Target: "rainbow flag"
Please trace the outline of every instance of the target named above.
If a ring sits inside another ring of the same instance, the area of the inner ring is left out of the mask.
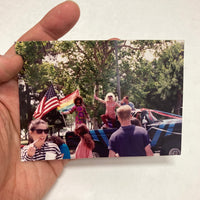
[[[74,105],[74,98],[79,95],[79,91],[77,88],[77,90],[70,94],[59,100],[59,107],[58,105],[57,109],[59,112],[69,111]]]

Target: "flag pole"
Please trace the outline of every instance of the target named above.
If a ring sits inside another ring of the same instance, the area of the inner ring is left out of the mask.
[[[66,127],[67,127],[65,119],[63,114],[61,113],[60,113],[62,116],[65,126]]]

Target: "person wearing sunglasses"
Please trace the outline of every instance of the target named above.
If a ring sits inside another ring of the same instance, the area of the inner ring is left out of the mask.
[[[70,161],[66,160],[55,160],[44,162],[21,162],[20,157],[20,150],[19,146],[20,142],[19,138],[20,132],[19,92],[17,80],[17,74],[23,66],[23,59],[18,55],[16,55],[14,45],[4,54],[0,56],[0,132],[0,184],[0,199],[29,199],[34,200],[43,199],[44,196],[50,189],[57,180],[63,170],[65,165]],[[78,5],[71,1],[64,1],[64,2],[54,7],[32,28],[20,37],[18,41],[25,41],[40,40],[42,41],[57,40],[71,29],[75,25],[79,18],[80,14],[80,10]],[[17,26],[21,25],[23,28],[23,24],[19,20]],[[10,42],[18,40],[16,38],[11,38]],[[33,186],[38,186],[33,188]]]
[[[21,161],[27,161],[46,160],[51,160],[62,159],[62,156],[59,148],[55,143],[51,143],[47,141],[47,138],[49,131],[47,122],[41,119],[34,119],[36,120],[32,120],[30,124],[28,129],[29,133],[29,145],[24,146],[21,151]]]
[[[124,96],[121,102],[121,105],[129,105],[131,108],[131,110],[135,110],[135,105],[131,102],[129,101],[129,97],[128,96]]]
[[[120,107],[120,105],[115,101],[115,97],[113,93],[110,92],[109,94],[108,92],[105,98],[105,100],[100,99],[100,98],[95,95],[94,94],[94,99],[95,99],[102,103],[106,105],[106,109],[105,114],[101,115],[101,118],[103,122],[104,123],[103,128],[109,128],[109,123],[107,122],[111,121],[112,125],[112,127],[115,127],[116,125],[116,115],[115,111],[116,107]]]

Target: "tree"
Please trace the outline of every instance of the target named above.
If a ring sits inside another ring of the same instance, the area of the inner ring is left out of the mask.
[[[20,74],[19,78],[24,80],[24,84],[25,92],[21,86],[20,90],[22,94],[26,93],[28,99],[22,99],[29,107],[27,116],[23,116],[25,125],[30,119],[34,110],[51,83],[54,85],[58,96],[62,97],[69,94],[78,88],[91,117],[100,124],[100,116],[105,110],[104,106],[93,99],[94,92],[103,99],[108,92],[112,92],[116,95],[118,94],[117,87],[116,62],[115,45],[116,41],[67,41],[35,42],[31,42],[21,42],[16,44],[16,50],[24,59],[24,71]],[[180,108],[182,104],[182,87],[183,65],[183,44],[172,41],[148,40],[138,40],[136,41],[117,41],[117,46],[119,66],[119,75],[122,95],[128,95],[133,101],[137,107],[148,107],[173,112],[180,112]],[[145,54],[149,49],[152,53],[153,62],[147,59]],[[50,114],[49,121],[53,121]]]
[[[154,60],[152,63],[153,67],[154,65],[155,72],[153,78],[155,82],[156,87],[153,93],[151,94],[152,98],[149,96],[150,103],[153,103],[153,101],[162,109],[167,111],[176,113],[177,114],[181,114],[182,105],[183,89],[183,76],[184,52],[184,48],[183,43],[178,42],[180,43],[175,42],[175,43],[168,47],[163,51],[159,53],[158,54],[159,58]]]

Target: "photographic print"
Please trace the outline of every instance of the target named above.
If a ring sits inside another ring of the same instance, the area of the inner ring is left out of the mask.
[[[96,41],[41,41],[17,42],[15,46],[16,53],[22,56],[24,63],[23,68],[18,75],[20,110],[21,138],[21,161],[51,160],[60,159],[74,159],[108,157],[158,156],[167,155],[181,155],[183,93],[184,41],[173,40],[98,40]]]

